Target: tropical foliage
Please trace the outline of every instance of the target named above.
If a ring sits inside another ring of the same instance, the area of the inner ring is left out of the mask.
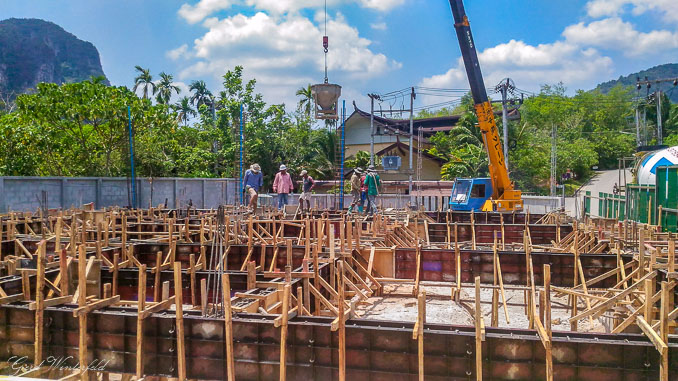
[[[338,139],[333,124],[316,124],[312,117],[312,99],[308,85],[297,90],[299,102],[291,113],[281,104],[267,104],[256,90],[256,80],[243,78],[243,67],[237,66],[223,75],[220,88],[213,92],[204,81],[191,81],[189,94],[171,101],[180,91],[172,75],[162,72],[155,82],[150,70],[137,65],[133,88],[107,86],[105,80],[96,77],[84,82],[59,85],[41,83],[34,94],[21,95],[13,102],[3,101],[0,105],[0,175],[125,176],[129,174],[129,108],[137,174],[142,176],[211,177],[230,177],[238,175],[241,125],[243,133],[243,166],[259,163],[264,173],[265,187],[269,187],[280,164],[286,164],[294,176],[306,168],[315,179],[333,179],[338,173]],[[549,182],[551,150],[554,142],[551,131],[556,127],[557,177],[570,169],[580,180],[589,176],[593,167],[616,168],[617,158],[632,154],[635,147],[635,137],[633,91],[618,87],[606,93],[580,91],[569,97],[562,85],[545,86],[538,95],[526,99],[519,110],[522,118],[509,124],[510,142],[509,163],[512,177],[519,188],[528,191],[544,192]],[[464,96],[460,105],[452,109],[422,112],[419,117],[456,114],[461,116],[457,126],[448,133],[439,133],[431,137],[429,153],[445,160],[441,173],[443,179],[487,176],[488,163],[470,96]],[[678,144],[678,107],[665,98],[661,99],[665,144]],[[346,159],[346,168],[368,167],[369,153],[361,151]],[[651,131],[656,124],[656,100],[649,100],[644,111]]]

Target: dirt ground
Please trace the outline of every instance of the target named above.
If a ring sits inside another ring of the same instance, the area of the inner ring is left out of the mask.
[[[426,321],[430,323],[460,325],[474,325],[473,313],[475,306],[475,290],[473,284],[462,284],[461,303],[454,302],[451,298],[451,286],[427,285],[422,284],[419,289],[427,293],[426,308]],[[358,317],[362,319],[415,322],[417,315],[417,299],[412,296],[413,285],[409,283],[392,283],[384,285],[383,296],[370,298],[364,303],[360,303],[356,308]],[[529,329],[529,320],[526,315],[524,290],[505,289],[508,317],[507,321],[501,296],[499,294],[499,327]],[[570,331],[570,324],[567,319],[571,316],[571,311],[566,307],[568,302],[567,297],[551,294],[552,327],[553,331]],[[492,289],[481,287],[481,307],[485,325],[489,327],[491,322],[492,304]],[[578,332],[605,332],[609,330],[604,318],[600,318],[592,323],[587,319],[581,320],[578,325]],[[581,302],[579,311],[583,311],[587,307]]]

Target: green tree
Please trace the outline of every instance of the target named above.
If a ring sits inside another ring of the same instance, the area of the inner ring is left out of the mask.
[[[302,111],[304,115],[310,118],[312,110],[313,105],[313,101],[311,85],[309,84],[306,86],[298,89],[295,94],[297,96],[301,98],[298,102],[298,110]]]
[[[192,105],[195,105],[197,109],[200,109],[200,106],[204,105],[211,106],[212,98],[212,94],[204,81],[200,80],[198,81],[194,81],[190,84],[189,89],[193,94],[190,99]]]
[[[159,73],[160,79],[156,87],[156,93],[157,91],[156,99],[157,103],[162,104],[168,104],[170,100],[173,93],[180,94],[181,90],[178,86],[174,85],[173,76],[164,72]]]
[[[149,99],[149,89],[152,96],[156,93],[156,87],[149,69],[145,69],[136,64],[135,69],[138,74],[134,79],[135,84],[132,90],[136,93],[138,89],[142,87],[143,99]]]
[[[197,113],[191,106],[190,99],[186,96],[181,98],[178,102],[175,103],[172,107],[177,114],[177,120],[185,126],[187,126],[189,121],[191,117],[196,117]]]
[[[157,142],[176,126],[172,115],[168,115],[165,106],[152,106],[148,100],[139,98],[126,87],[110,87],[96,81],[85,82],[59,85],[44,83],[38,84],[36,94],[22,95],[17,98],[17,110],[4,118],[0,128],[7,141],[3,141],[4,148],[0,154],[4,173],[24,175],[105,176],[120,176],[128,173],[128,126],[127,107],[131,107],[131,112],[139,165],[149,167],[157,164],[146,160],[143,152],[160,149]],[[143,147],[147,140],[152,147]],[[28,165],[29,160],[35,163]]]

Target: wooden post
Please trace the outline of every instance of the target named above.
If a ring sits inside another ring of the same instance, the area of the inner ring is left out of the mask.
[[[231,292],[229,276],[228,274],[222,274],[222,286],[225,316],[225,335],[227,376],[228,381],[234,381],[235,379],[234,357],[233,352],[232,314],[231,299]],[[207,281],[204,278],[203,281]]]
[[[61,296],[65,296],[69,295],[69,282],[68,261],[68,257],[65,250],[59,250],[59,254],[60,274],[59,278],[60,286]],[[57,227],[59,224],[57,221]]]
[[[79,307],[85,307],[87,303],[87,296],[86,257],[86,253],[84,244],[79,247],[78,268],[78,303]],[[80,364],[87,364],[88,341],[87,340],[87,314],[85,313],[79,315],[79,346],[78,351]],[[80,370],[81,381],[88,380],[88,374],[86,366],[85,368]]]
[[[255,262],[251,261],[247,263],[247,286],[248,290],[250,290],[256,288],[256,271]]]
[[[176,316],[176,329],[177,351],[177,372],[179,380],[182,381],[186,379],[186,363],[185,352],[184,333],[183,310],[182,281],[181,262],[174,262],[174,278],[175,294]]]
[[[659,333],[661,339],[668,347],[669,322],[668,315],[670,311],[669,308],[669,298],[674,298],[673,294],[669,294],[669,286],[667,281],[663,281],[661,284],[661,299]],[[667,347],[664,353],[660,353],[661,357],[660,370],[660,375],[661,381],[669,381],[669,352]]]
[[[137,379],[142,379],[144,372],[144,360],[143,356],[144,350],[144,327],[143,320],[141,317],[141,313],[145,308],[146,286],[146,265],[142,264],[139,268],[138,291],[138,308],[137,321],[136,344],[136,375]]]
[[[497,288],[498,284],[498,265],[497,238],[496,230],[494,233],[493,248],[493,279],[492,300],[491,326],[498,327],[498,311],[499,289]]]
[[[195,259],[195,254],[190,254],[189,259],[189,264],[190,284],[191,300],[191,304],[195,309],[198,305],[197,303],[196,292],[197,285],[196,282]],[[188,221],[188,216],[187,219]]]
[[[344,278],[344,262],[343,259],[338,263],[339,269],[337,284],[338,290],[338,319],[339,323],[338,332],[339,344],[338,342],[339,360],[338,368],[339,376],[339,381],[346,381],[346,359],[345,324],[344,316],[345,314],[345,289],[343,280]],[[333,263],[331,267],[335,267]]]
[[[203,278],[200,283],[201,297],[201,312],[203,316],[205,316],[207,311],[208,300],[207,287],[207,279]],[[230,305],[230,300],[229,303]]]
[[[37,256],[36,260],[37,264],[36,281],[36,288],[35,297],[36,301],[35,324],[35,352],[34,365],[39,366],[42,361],[43,353],[43,341],[44,325],[43,321],[44,315],[44,300],[45,272],[45,249],[46,241],[42,240],[38,245]]]
[[[425,381],[424,370],[424,327],[426,320],[426,291],[421,291],[418,296],[418,324],[417,328],[418,330],[417,334],[418,346],[418,367],[419,381]]]
[[[456,275],[456,288],[455,301],[460,303],[461,297],[461,258],[460,249],[458,243],[458,226],[456,222],[454,224],[455,255]]]
[[[283,291],[282,312],[281,326],[280,343],[280,368],[279,381],[286,381],[286,347],[288,324],[288,315],[290,295],[290,284],[285,284]]]
[[[552,330],[551,307],[551,272],[549,264],[544,264],[543,268],[544,276],[544,325],[548,338],[548,344],[545,349],[546,353],[546,381],[553,381],[553,376],[552,339]]]
[[[162,252],[158,251],[156,255],[156,261],[154,281],[154,302],[158,303],[162,300],[160,292],[161,292],[161,276],[162,256]]]
[[[118,294],[118,286],[119,254],[115,252],[113,259],[113,271],[112,288],[113,296],[119,295]]]
[[[305,238],[304,258],[306,258],[306,259],[310,258],[311,252],[311,225],[310,220],[308,215],[307,217],[306,215],[304,228]]]
[[[482,364],[482,342],[484,339],[484,325],[481,307],[480,292],[480,277],[475,277],[475,319],[474,317],[475,325],[475,357],[476,381],[482,381],[483,377]]]

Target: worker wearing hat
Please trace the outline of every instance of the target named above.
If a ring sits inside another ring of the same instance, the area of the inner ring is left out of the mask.
[[[258,194],[260,190],[263,185],[263,176],[260,165],[255,163],[251,165],[250,169],[247,170],[243,179],[243,191],[249,198],[248,208],[251,208],[255,213],[257,205]]]
[[[360,167],[354,168],[354,170],[350,180],[352,200],[351,204],[348,210],[349,214],[353,212],[353,208],[358,205],[359,212],[362,212],[361,191],[361,175],[363,171]]]
[[[300,174],[302,177],[303,182],[302,187],[302,192],[299,198],[299,202],[300,208],[303,213],[304,209],[304,201],[306,202],[307,210],[310,211],[310,207],[311,191],[315,186],[315,182],[313,178],[308,174],[307,170],[302,170]]]
[[[380,178],[373,165],[370,165],[368,168],[367,174],[365,178],[365,185],[367,189],[368,204],[367,211],[370,215],[377,213],[376,200],[379,193],[379,188],[381,184]]]
[[[276,174],[273,185],[273,191],[278,194],[278,209],[283,210],[285,205],[288,203],[288,194],[293,192],[293,185],[290,174],[287,172],[287,168],[285,164],[279,166],[280,171]]]

